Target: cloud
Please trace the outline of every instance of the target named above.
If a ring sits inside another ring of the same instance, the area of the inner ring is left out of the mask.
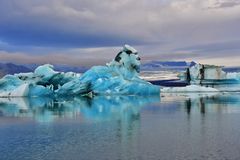
[[[0,49],[7,54],[18,53],[23,53],[27,55],[33,55],[39,58],[47,54],[58,55],[69,55],[69,51],[74,50],[90,49],[102,48],[101,53],[105,52],[109,54],[109,48],[114,49],[126,43],[133,45],[142,53],[142,57],[148,59],[152,58],[163,59],[186,59],[199,57],[203,58],[210,57],[223,57],[227,53],[235,56],[239,50],[240,34],[238,27],[240,24],[240,0],[234,0],[150,0],[124,0],[118,1],[106,0],[99,2],[99,0],[54,0],[50,1],[46,0],[37,1],[23,0],[9,0],[0,2]],[[81,58],[89,58],[89,54],[94,59],[103,59],[95,52],[80,52]],[[107,61],[110,57],[103,57],[106,59],[101,61]],[[70,60],[75,64],[75,59]],[[77,56],[72,52],[72,56]]]
[[[136,44],[143,43],[143,39],[134,37],[129,34],[124,34],[124,32],[119,29],[121,24],[116,24],[117,17],[111,16],[112,13],[104,13],[108,9],[105,3],[96,8],[98,3],[90,3],[86,1],[52,1],[50,2],[45,0],[36,2],[23,0],[22,2],[11,0],[9,1],[2,1],[0,13],[2,15],[0,21],[0,35],[1,40],[11,44],[18,45],[50,46],[67,47],[84,47],[109,46],[118,45],[124,42]],[[108,3],[114,7],[116,3]]]
[[[205,33],[206,39],[212,40],[230,32],[225,28],[229,27],[228,23],[230,20],[230,29],[233,25],[231,23],[240,24],[235,20],[239,19],[240,7],[236,6],[223,10],[213,9],[207,11],[206,7],[212,7],[216,4],[223,4],[228,3],[213,0],[203,1],[191,0],[173,1],[155,0],[150,2],[146,0],[130,0],[116,1],[106,0],[100,3],[96,0],[89,1],[83,0],[68,0],[50,1],[44,0],[40,1],[18,0],[1,1],[0,14],[0,34],[2,40],[12,44],[19,45],[78,47],[105,46],[115,46],[124,43],[140,44],[177,41],[181,38],[189,42],[192,38],[200,40],[204,38],[200,35]],[[187,38],[186,35],[190,33],[191,37]],[[219,29],[215,30],[218,25]]]
[[[221,0],[219,1],[212,1],[212,3],[213,5],[207,8],[219,8],[234,7],[240,5],[240,1],[238,0]]]
[[[65,64],[77,66],[86,66],[99,65],[103,65],[105,64],[114,58],[121,48],[117,47],[103,47],[101,48],[94,48],[72,49],[68,49],[63,51],[59,50],[55,50],[55,51],[50,50],[49,53],[39,54],[35,54],[33,57],[31,52],[13,52],[1,51],[0,49],[0,57],[1,61],[8,62],[20,63],[25,64],[43,64],[47,63],[54,64]]]
[[[237,41],[233,41],[217,42],[205,44],[197,45],[182,48],[178,48],[174,51],[184,50],[185,51],[194,51],[195,53],[214,52],[219,53],[223,52],[224,53],[226,51],[240,51],[240,40],[235,40]]]

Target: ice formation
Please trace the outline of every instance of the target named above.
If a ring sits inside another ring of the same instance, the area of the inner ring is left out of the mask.
[[[206,65],[201,64],[197,64],[187,69],[187,71],[179,76],[180,78],[181,79],[188,82],[189,84],[198,85],[202,86],[215,88],[219,90],[220,91],[240,91],[240,73],[235,72],[233,73],[224,72],[222,69],[223,68],[222,66]]]
[[[0,97],[38,97],[45,96],[56,97],[63,96],[82,95],[86,94],[107,95],[160,95],[160,86],[155,86],[146,81],[140,79],[138,75],[140,70],[140,59],[136,50],[129,45],[125,45],[121,51],[117,55],[114,60],[113,60],[105,66],[97,66],[93,67],[82,75],[76,73],[70,72],[65,73],[61,72],[54,71],[52,65],[47,64],[40,66],[32,73],[23,73],[12,75],[7,75],[0,80]]]
[[[199,64],[195,64],[195,65],[189,68],[188,68],[186,72],[180,75],[180,78],[189,82],[192,84],[197,84],[222,83],[234,83],[232,82],[239,83],[240,81],[240,73],[235,72],[233,73],[228,73],[223,71],[222,68],[223,68],[222,66],[208,65]]]
[[[182,87],[165,87],[161,89],[161,92],[166,93],[181,93],[185,92],[183,93],[192,92],[216,92],[220,91],[214,88],[208,87],[207,87],[196,85],[188,85],[190,86]]]

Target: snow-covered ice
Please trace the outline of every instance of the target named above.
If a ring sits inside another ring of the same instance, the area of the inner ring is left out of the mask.
[[[165,93],[169,93],[174,92],[172,93],[182,92],[186,92],[184,93],[189,92],[218,92],[220,91],[214,88],[208,87],[207,87],[196,85],[188,85],[190,86],[182,87],[165,87],[161,89],[161,92]]]
[[[231,83],[234,81],[236,81],[233,83],[240,83],[240,73],[238,72],[234,72],[230,73],[222,71],[223,67],[222,66],[208,65],[199,64],[195,64],[195,65],[187,69],[187,71],[179,76],[182,80],[186,80],[190,82],[192,84],[204,84],[205,82],[209,83],[210,82],[214,83],[218,82]]]
[[[235,91],[240,91],[240,73],[238,72],[227,72],[223,71],[223,67],[221,66],[197,64],[195,64],[195,65],[187,69],[185,73],[180,74],[179,77],[180,79],[185,81],[189,83],[189,84],[202,86],[215,88],[220,91],[231,91],[237,92]]]

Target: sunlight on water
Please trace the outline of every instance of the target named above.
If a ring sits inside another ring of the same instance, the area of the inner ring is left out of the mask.
[[[240,155],[239,151],[240,145],[240,141],[239,137],[240,131],[240,94],[236,93],[227,93],[219,94],[213,93],[211,94],[164,94],[160,97],[117,96],[113,97],[109,97],[97,96],[92,99],[85,97],[73,97],[69,99],[26,98],[0,99],[0,148],[1,158],[5,160],[12,159],[49,159],[53,160],[70,159],[167,159],[198,159],[202,160],[207,159],[239,159]]]

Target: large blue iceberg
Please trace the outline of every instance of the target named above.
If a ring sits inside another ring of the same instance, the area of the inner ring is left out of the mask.
[[[79,73],[67,72],[68,73],[54,71],[54,67],[50,64],[46,64],[38,67],[33,73],[23,73],[12,75],[7,75],[0,80],[0,97],[40,97],[44,96],[53,97],[57,97],[79,95],[160,95],[160,87],[153,85],[146,81],[139,78],[140,64],[140,58],[137,51],[132,47],[126,44],[123,48],[112,61],[105,66],[97,66],[93,67],[82,75],[78,74]]]

